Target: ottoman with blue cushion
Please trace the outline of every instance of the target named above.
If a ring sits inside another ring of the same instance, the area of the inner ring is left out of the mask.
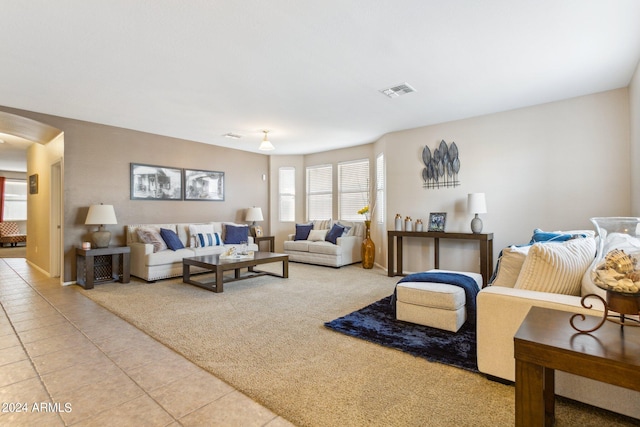
[[[458,286],[443,283],[421,282],[409,282],[398,283],[396,289],[396,318],[399,320],[450,331],[457,332],[467,319],[465,304],[466,299],[464,289]],[[481,290],[483,281],[481,274],[475,273],[433,269],[428,272],[442,272],[462,274],[473,278]]]

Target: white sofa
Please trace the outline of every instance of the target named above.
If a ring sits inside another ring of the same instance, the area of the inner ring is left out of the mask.
[[[247,226],[238,224],[218,222],[204,223],[145,224],[126,225],[126,244],[131,248],[130,261],[130,267],[131,275],[150,281],[181,276],[183,271],[182,258],[205,255],[220,254],[232,247],[238,247],[241,245],[230,245],[226,244],[202,247],[198,247],[190,231],[194,227],[211,227],[215,233],[219,233],[224,241],[225,235],[225,224],[232,224],[238,226]],[[184,248],[176,250],[166,249],[155,252],[153,244],[142,242],[138,234],[139,228],[152,229],[158,231],[162,228],[171,230],[175,232],[184,246]],[[247,242],[247,249],[253,251],[259,250],[252,237],[248,235]],[[192,266],[192,272],[205,271]]]
[[[602,306],[596,298],[590,298],[586,301],[594,305],[593,309],[582,308],[580,295],[568,295],[524,289],[513,288],[520,272],[516,261],[515,265],[506,262],[506,274],[510,276],[505,280],[500,280],[500,274],[505,272],[498,270],[498,275],[494,285],[482,289],[477,296],[477,359],[479,371],[497,379],[515,381],[514,336],[532,306],[536,306],[602,317]],[[636,418],[640,418],[640,393],[619,387],[558,371],[556,371],[556,394],[569,398]],[[581,295],[595,293],[604,297],[604,291],[594,286],[588,278],[589,272],[587,267],[582,274],[579,285]],[[522,250],[524,259],[528,256],[526,250]],[[546,276],[540,273],[540,280],[545,280]]]
[[[306,240],[294,240],[295,234],[288,235],[288,240],[284,242],[284,252],[289,255],[289,261],[327,266],[338,267],[363,261],[362,260],[361,251],[362,243],[364,236],[364,224],[359,222],[338,221],[338,223],[344,226],[350,227],[346,235],[337,238],[336,244],[326,241],[322,232],[330,230],[334,223],[330,221],[314,221],[314,226],[313,231],[319,231],[319,233],[312,233]]]

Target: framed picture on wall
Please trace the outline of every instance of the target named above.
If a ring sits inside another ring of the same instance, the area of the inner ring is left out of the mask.
[[[38,174],[34,174],[29,176],[29,194],[38,194]]]
[[[225,196],[224,189],[224,172],[216,171],[196,170],[184,169],[185,194],[183,199],[187,200],[212,201],[224,201]]]
[[[131,163],[130,180],[131,178],[131,187],[130,198],[133,200],[182,200],[182,169],[142,164]]]
[[[445,231],[446,217],[447,214],[443,212],[439,212],[435,213],[430,213],[429,218],[428,231],[432,231],[443,232]]]

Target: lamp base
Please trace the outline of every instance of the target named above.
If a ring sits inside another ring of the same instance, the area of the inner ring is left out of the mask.
[[[104,226],[100,226],[99,230],[92,234],[92,240],[95,248],[105,248],[109,246],[111,236],[111,232],[104,230]]]
[[[482,221],[478,216],[478,214],[475,214],[475,216],[472,220],[471,223],[471,227],[472,233],[476,234],[480,234],[482,231],[483,225]]]

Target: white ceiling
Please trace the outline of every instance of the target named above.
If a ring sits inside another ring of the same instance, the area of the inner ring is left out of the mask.
[[[269,154],[303,154],[373,142],[385,133],[554,101],[627,86],[640,59],[640,0],[253,0],[232,1],[110,0],[27,1],[0,0],[3,28],[0,46],[0,105],[56,115],[256,152],[265,128],[277,150]],[[379,90],[406,82],[418,91],[390,100]],[[237,141],[222,137],[228,131],[244,136]]]

